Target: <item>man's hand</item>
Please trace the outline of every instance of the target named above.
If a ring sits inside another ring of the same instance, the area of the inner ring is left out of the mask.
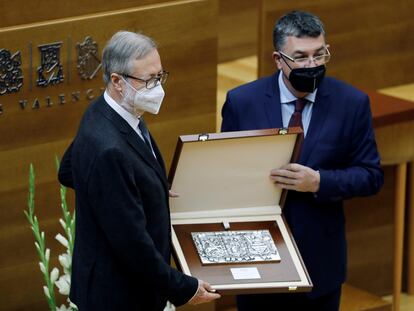
[[[283,189],[287,189],[302,192],[311,192],[315,193],[319,190],[320,182],[320,176],[319,172],[312,169],[308,167],[298,164],[294,163],[289,164],[285,165],[278,169],[273,169],[270,174],[270,178],[275,182],[275,184]]]
[[[188,304],[195,305],[203,303],[206,303],[219,298],[222,297],[217,293],[215,293],[215,291],[210,285],[210,284],[199,279],[198,282],[198,288],[196,293],[188,303]]]
[[[172,190],[169,190],[169,197],[174,198],[180,197],[178,196],[180,195]]]

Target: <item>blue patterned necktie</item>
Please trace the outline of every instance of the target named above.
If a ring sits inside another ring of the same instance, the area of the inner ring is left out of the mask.
[[[150,135],[148,130],[143,119],[144,118],[140,118],[140,121],[138,127],[140,129],[143,139],[145,143],[148,147],[153,154],[153,150],[150,138]]]

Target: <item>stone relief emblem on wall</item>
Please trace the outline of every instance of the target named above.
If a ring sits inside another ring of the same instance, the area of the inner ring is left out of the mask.
[[[89,80],[93,79],[101,68],[101,61],[98,55],[98,44],[89,36],[87,36],[84,41],[84,42],[76,44],[77,52],[77,65],[78,73],[83,80]]]
[[[62,83],[64,78],[63,73],[63,67],[60,61],[60,50],[62,42],[55,43],[38,46],[39,50],[41,54],[41,65],[37,69],[38,78],[37,81],[37,86],[45,87],[49,85],[53,85],[57,84]]]
[[[23,76],[21,68],[21,53],[19,50],[12,55],[10,51],[5,49],[0,49],[0,95],[2,95],[14,92],[18,92],[21,88],[23,84]]]

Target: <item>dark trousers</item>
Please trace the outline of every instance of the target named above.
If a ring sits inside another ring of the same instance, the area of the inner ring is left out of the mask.
[[[316,298],[309,298],[307,294],[303,293],[275,294],[237,295],[237,305],[238,311],[306,311],[338,311],[339,307],[341,292],[341,286],[336,290],[323,296]]]

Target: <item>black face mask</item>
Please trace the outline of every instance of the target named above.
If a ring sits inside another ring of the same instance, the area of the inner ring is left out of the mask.
[[[288,78],[293,88],[300,92],[313,93],[319,85],[325,75],[326,69],[326,65],[321,65],[316,67],[312,67],[298,68],[293,69],[286,63],[291,70]]]

